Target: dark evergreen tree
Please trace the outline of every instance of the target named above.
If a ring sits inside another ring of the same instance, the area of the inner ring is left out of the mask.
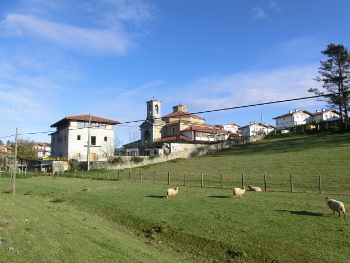
[[[335,107],[339,110],[344,128],[347,129],[349,128],[349,123],[348,112],[349,108],[350,72],[350,55],[346,47],[342,45],[336,45],[331,43],[327,46],[326,50],[320,51],[329,58],[325,61],[320,61],[321,65],[318,70],[319,76],[317,76],[315,80],[324,84],[322,86],[324,90],[323,92],[316,88],[314,89],[309,89],[309,92],[313,92],[317,95],[324,95],[327,102],[331,107]],[[325,96],[330,93],[332,95]]]

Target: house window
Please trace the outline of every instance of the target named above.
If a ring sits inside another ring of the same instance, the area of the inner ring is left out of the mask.
[[[81,135],[77,135],[77,140],[81,140]]]
[[[104,142],[107,142],[107,136],[104,137]]]
[[[91,136],[91,145],[96,145],[96,136]]]
[[[76,157],[79,158],[81,157],[81,153],[76,153]]]
[[[172,128],[172,133],[174,136],[175,132],[175,128]]]

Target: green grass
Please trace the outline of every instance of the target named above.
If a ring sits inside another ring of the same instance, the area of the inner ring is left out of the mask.
[[[306,135],[284,136],[243,145],[235,146],[219,152],[198,158],[186,159],[180,159],[175,162],[169,162],[161,164],[149,165],[145,167],[124,170],[119,172],[121,180],[128,180],[130,171],[132,180],[140,180],[140,175],[142,171],[144,181],[167,183],[167,176],[170,172],[172,184],[184,185],[184,176],[186,176],[186,185],[201,186],[201,172],[204,176],[204,186],[213,187],[220,187],[220,174],[223,179],[222,187],[235,187],[241,185],[242,173],[246,184],[264,186],[264,174],[267,178],[267,191],[290,191],[290,175],[293,180],[293,188],[294,192],[319,193],[319,179],[321,175],[322,192],[326,194],[349,194],[350,184],[350,133],[323,133],[315,135]],[[116,178],[117,171],[110,171],[110,178]]]
[[[350,204],[350,164],[349,159],[350,137],[347,133],[269,139],[251,144],[234,147],[218,153],[198,158],[177,160],[172,162],[122,171],[120,181],[116,180],[116,171],[92,171],[75,178],[59,176],[29,177],[25,179],[18,179],[16,197],[11,194],[12,183],[10,178],[0,178],[0,240],[1,262],[254,262],[347,262],[350,257],[350,224],[348,218],[344,219],[333,215],[327,206],[324,197],[328,195],[346,204]],[[234,198],[229,187],[240,185],[241,174],[245,175],[246,184],[262,185],[262,175],[268,175],[268,192],[247,192],[240,198]],[[171,175],[171,186],[180,185],[179,192],[174,198],[165,199],[168,171]],[[322,176],[324,191],[322,195],[318,194],[317,177]],[[289,193],[289,175],[293,175],[295,193]],[[199,188],[201,171],[205,177],[204,184],[212,187]],[[218,188],[218,177],[222,173],[224,180],[224,188]],[[184,173],[188,176],[187,186],[182,186]],[[139,182],[141,171],[144,182]],[[132,177],[129,182],[129,170]]]
[[[226,262],[346,262],[350,255],[350,225],[348,220],[332,215],[322,195],[278,192],[247,192],[242,198],[234,198],[230,189],[187,187],[180,187],[179,193],[174,198],[165,199],[165,185],[147,183],[86,180],[74,178],[42,177],[35,177],[25,180],[18,180],[16,197],[6,191],[11,188],[11,181],[7,179],[0,180],[1,198],[2,204],[0,238],[9,241],[1,245],[3,262],[118,262]],[[350,202],[350,196],[344,196],[340,198],[345,204]],[[30,190],[32,195],[26,195]]]

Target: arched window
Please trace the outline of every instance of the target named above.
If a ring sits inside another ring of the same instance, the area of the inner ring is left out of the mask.
[[[155,105],[155,110],[156,114],[159,114],[159,106],[157,105]]]

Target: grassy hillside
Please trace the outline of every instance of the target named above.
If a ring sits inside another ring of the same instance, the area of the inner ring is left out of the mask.
[[[170,199],[164,198],[166,186],[159,184],[132,182],[124,182],[52,177],[37,177],[18,180],[16,197],[6,191],[12,187],[9,179],[0,180],[1,218],[0,240],[7,240],[0,245],[2,252],[1,262],[187,262],[346,262],[350,256],[350,227],[349,220],[332,215],[322,195],[278,192],[248,192],[241,198],[232,198],[232,192],[228,189],[189,187],[180,187],[178,195]],[[344,196],[340,199],[346,204],[350,203],[350,197]]]
[[[242,174],[244,174],[245,184],[257,185],[262,186],[264,182],[264,174],[267,179],[267,190],[274,191],[290,191],[290,175],[293,176],[294,191],[317,193],[319,176],[321,176],[323,193],[328,194],[349,194],[350,184],[350,133],[344,133],[332,134],[328,132],[317,135],[296,135],[266,139],[258,142],[233,147],[217,153],[197,158],[176,160],[161,164],[157,164],[130,170],[136,179],[142,170],[144,180],[152,180],[155,173],[158,180],[167,183],[167,175],[169,171],[173,179],[172,184],[183,184],[185,174],[189,185],[200,185],[200,176],[203,171],[206,186],[219,186],[219,179],[222,174],[224,187],[240,186]],[[128,179],[128,170],[124,170],[122,179]]]
[[[1,262],[254,262],[347,262],[350,257],[350,224],[348,218],[344,219],[333,215],[327,206],[324,197],[330,195],[348,205],[350,201],[349,157],[350,135],[345,133],[280,138],[236,147],[214,154],[199,158],[169,162],[130,170],[133,180],[128,181],[128,170],[123,171],[121,181],[111,180],[89,180],[86,172],[82,178],[51,177],[45,176],[17,180],[17,196],[11,194],[12,181],[8,178],[0,178],[0,238]],[[245,174],[246,183],[261,185],[263,173],[267,175],[270,192],[247,192],[240,198],[233,198],[229,185],[240,185],[241,173]],[[199,183],[190,177],[197,178],[203,170],[207,183],[217,184],[219,180],[210,180],[223,173],[226,188],[181,186],[183,174],[188,174],[189,184]],[[171,186],[180,185],[179,193],[173,198],[165,199],[166,179],[168,171],[172,174]],[[312,178],[322,175],[326,193],[319,195]],[[116,172],[90,172],[96,178],[116,177]],[[295,193],[288,192],[290,174],[294,175]],[[163,180],[163,184],[151,182],[154,175]],[[144,182],[137,182],[142,170]]]

